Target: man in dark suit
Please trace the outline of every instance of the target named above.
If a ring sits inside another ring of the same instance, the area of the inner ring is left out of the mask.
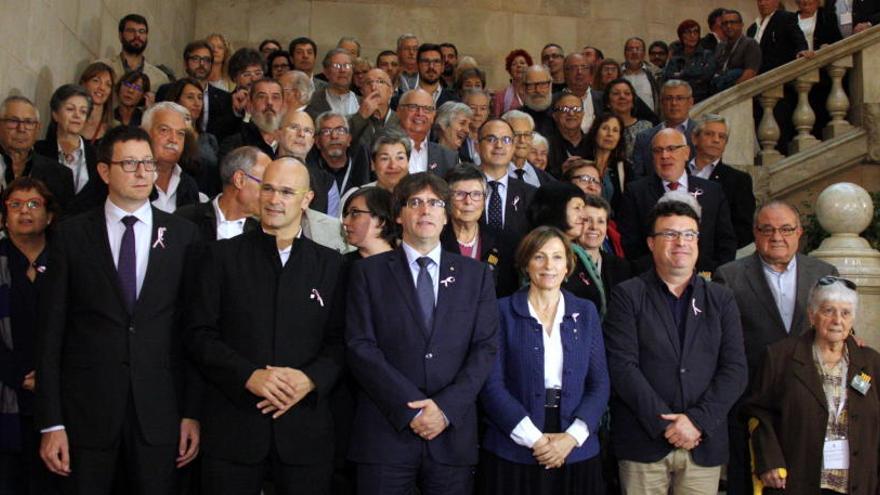
[[[648,219],[651,234],[648,240],[655,268],[616,286],[612,293],[604,326],[606,348],[613,392],[611,402],[612,444],[619,459],[621,485],[624,493],[715,494],[722,467],[728,457],[727,414],[746,386],[747,374],[739,313],[733,294],[722,286],[706,281],[694,271],[698,255],[699,216],[688,203],[665,199],[653,208]]]
[[[801,56],[807,51],[808,47],[803,31],[799,27],[797,14],[780,9],[779,0],[756,0],[759,16],[756,20],[747,30],[746,34],[759,42],[762,51],[761,74],[792,61]]]
[[[415,89],[404,93],[397,111],[401,127],[413,143],[409,163],[409,173],[429,172],[442,177],[451,169],[460,162],[455,151],[428,140],[429,136],[436,114],[436,107],[429,92],[419,89]]]
[[[631,182],[623,197],[618,213],[618,225],[626,257],[635,262],[637,268],[643,269],[651,262],[645,242],[652,232],[647,216],[659,199],[668,191],[683,190],[695,197],[702,211],[700,222],[698,271],[712,272],[719,265],[734,259],[736,251],[736,238],[731,221],[729,206],[721,185],[685,174],[685,165],[689,151],[684,135],[674,129],[663,129],[655,135],[652,144],[655,175]]]
[[[555,130],[555,124],[549,109],[553,101],[552,89],[553,80],[549,69],[543,65],[532,65],[523,73],[525,92],[523,99],[523,106],[519,109],[533,118],[534,126],[534,131],[546,137]],[[603,108],[600,101],[597,109]]]
[[[484,216],[482,221],[484,226],[508,239],[521,239],[531,228],[526,213],[537,188],[509,175],[509,168],[514,151],[514,137],[513,128],[505,120],[493,118],[484,123],[479,130],[479,151],[481,159],[480,167],[486,177],[489,187]]]
[[[535,123],[531,115],[519,110],[510,110],[500,117],[511,126],[514,134],[514,150],[508,170],[509,175],[537,188],[544,184],[555,180],[551,175],[542,169],[536,167],[528,161],[528,155],[531,151],[535,128]]]
[[[563,67],[566,86],[560,93],[570,93],[580,98],[583,110],[581,129],[584,134],[588,133],[594,119],[602,110],[603,92],[591,89],[594,66],[588,62],[587,58],[581,53],[571,53],[565,57]],[[549,128],[544,130],[550,132]]]
[[[333,430],[328,398],[342,369],[343,349],[342,289],[338,284],[342,261],[341,255],[300,236],[302,214],[311,198],[308,173],[303,163],[294,158],[280,158],[267,166],[260,189],[261,228],[224,242],[211,244],[200,268],[199,280],[187,326],[186,345],[206,380],[202,485],[206,494],[227,494],[258,493],[265,477],[270,474],[278,493],[330,494],[333,452]]]
[[[34,152],[34,148],[40,129],[40,119],[37,109],[30,100],[22,96],[8,96],[0,106],[0,161],[0,171],[3,175],[0,186],[11,183],[16,177],[27,176],[42,180],[53,194],[63,210],[70,206],[74,196],[73,174],[67,167]]]
[[[81,149],[84,154],[88,181],[78,192],[74,185],[74,196],[64,213],[70,215],[87,211],[103,204],[107,195],[107,188],[97,171],[97,149],[83,139]],[[64,167],[59,158],[59,148],[57,140],[47,140],[43,139],[34,145],[34,153],[55,162]],[[43,168],[42,165],[36,168]],[[73,180],[73,174],[70,179]]]
[[[239,131],[227,137],[221,142],[219,157],[221,159],[232,150],[242,146],[255,146],[272,158],[276,158],[276,148],[272,146],[276,141],[276,133],[285,114],[286,108],[283,98],[283,90],[280,83],[272,79],[263,78],[254,82],[249,91],[247,107],[251,117],[250,122],[244,123],[240,126]]]
[[[129,493],[176,494],[176,468],[188,464],[198,453],[200,390],[198,378],[183,359],[180,341],[179,320],[184,291],[186,251],[199,237],[193,224],[152,207],[148,200],[156,170],[148,134],[140,129],[121,126],[107,132],[98,153],[98,171],[108,186],[108,198],[103,207],[59,223],[50,248],[48,272],[40,302],[37,379],[37,426],[42,433],[41,457],[52,472],[69,478],[69,486],[74,493],[110,494],[115,472],[127,472]]]
[[[255,217],[259,215],[258,202],[261,181],[266,167],[272,160],[257,148],[248,146],[235,149],[224,158],[220,166],[220,176],[223,183],[223,191],[210,201],[182,207],[176,210],[176,214],[198,225],[203,242],[232,238],[245,232],[256,230],[259,224]]]
[[[211,72],[213,64],[213,52],[211,46],[204,40],[196,40],[187,44],[183,52],[184,66],[187,76],[199,82],[203,91],[203,106],[200,132],[207,132],[214,135],[220,141],[237,131],[241,121],[233,112],[232,99],[231,94],[208,83],[208,78]],[[160,86],[156,92],[156,101],[164,101],[174,82]]]
[[[477,396],[490,372],[496,356],[497,311],[491,271],[487,265],[440,249],[440,235],[448,216],[450,194],[446,182],[432,174],[421,173],[405,176],[395,188],[394,211],[403,231],[402,247],[354,263],[349,282],[346,334],[348,361],[360,387],[348,458],[357,463],[358,494],[392,495],[413,493],[416,488],[424,495],[463,495],[472,493],[474,467],[478,459]]]
[[[752,227],[755,203],[751,176],[722,162],[722,158],[729,136],[729,129],[725,117],[715,114],[707,114],[696,120],[692,134],[692,139],[696,151],[695,156],[688,164],[688,172],[691,176],[709,180],[720,184],[728,201],[731,214],[731,220],[737,239],[737,248],[741,248],[753,242]]]
[[[662,109],[664,121],[650,129],[644,130],[637,134],[633,150],[632,165],[634,177],[642,177],[654,175],[654,160],[651,152],[652,140],[660,130],[668,128],[676,129],[686,136],[691,158],[695,152],[694,145],[692,141],[692,134],[695,123],[690,118],[689,113],[694,103],[691,86],[686,82],[679,80],[669,80],[661,88],[660,104]]]
[[[772,201],[759,208],[754,220],[754,234],[756,251],[753,255],[722,265],[713,274],[713,280],[731,289],[740,308],[749,308],[741,313],[744,343],[751,385],[761,369],[766,347],[791,335],[802,335],[810,326],[807,315],[807,303],[810,290],[822,276],[839,274],[837,269],[828,263],[798,253],[799,242],[803,232],[798,211],[793,206],[781,201]],[[731,411],[730,432],[730,462],[728,468],[728,493],[735,495],[752,494],[750,461],[747,443],[748,435],[746,424],[735,417],[738,407]]]

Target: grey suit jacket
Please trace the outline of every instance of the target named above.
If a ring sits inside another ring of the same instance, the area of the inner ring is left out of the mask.
[[[389,109],[389,114],[386,121],[382,122],[378,121],[372,117],[365,119],[358,113],[352,114],[348,119],[349,126],[353,144],[358,144],[364,146],[370,151],[374,139],[377,133],[386,129],[395,129],[400,132],[403,132],[400,126],[400,121],[397,115],[393,110]]]
[[[458,155],[456,152],[440,144],[428,141],[428,171],[442,178],[445,178],[446,173],[460,163]]]
[[[763,271],[762,261],[756,252],[750,256],[727,263],[719,267],[713,274],[713,280],[730,288],[734,293],[741,315],[744,341],[749,370],[750,383],[760,369],[765,350],[769,345],[789,336]],[[828,275],[838,275],[837,269],[824,261],[797,253],[797,291],[795,308],[791,328],[791,335],[799,335],[808,330],[810,326],[807,314],[808,294],[819,278]]]
[[[309,209],[305,211],[301,220],[301,224],[304,236],[309,239],[318,244],[344,254],[354,249],[346,244],[342,237],[341,224],[340,220],[315,210]]]

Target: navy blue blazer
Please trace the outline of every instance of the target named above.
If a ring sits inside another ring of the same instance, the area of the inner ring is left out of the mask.
[[[415,286],[403,249],[400,248],[354,262],[350,275],[347,308],[346,341],[348,363],[360,387],[348,457],[354,462],[383,464],[408,463],[421,456],[425,447],[434,461],[451,465],[475,465],[478,459],[477,398],[496,359],[498,314],[492,273],[487,264],[445,251],[441,253],[439,272],[438,296],[432,328],[425,328],[417,300]],[[426,441],[411,432],[409,424],[418,411],[408,407],[407,402],[432,398],[448,419],[450,425],[432,441]]]
[[[480,397],[487,418],[483,448],[508,461],[524,464],[537,464],[530,450],[515,443],[509,436],[517,425],[526,415],[541,430],[545,422],[544,363],[542,325],[528,313],[528,288],[524,287],[509,297],[498,300],[501,322],[499,336],[499,356]],[[587,424],[590,435],[581,447],[574,448],[565,462],[570,463],[586,460],[599,454],[598,425],[608,403],[610,386],[600,321],[594,304],[562,289],[566,313],[560,326],[563,349],[563,377],[562,398],[559,411],[562,432],[578,418]]]
[[[613,291],[604,323],[604,331],[609,370],[613,386],[611,402],[612,442],[618,458],[640,462],[655,462],[663,458],[674,448],[663,435],[669,422],[660,418],[661,414],[684,413],[702,433],[701,443],[692,451],[693,461],[702,466],[717,466],[728,461],[728,413],[745,389],[748,379],[740,316],[733,293],[727,288],[694,276],[692,297],[686,312],[684,344],[680,344],[679,334],[666,298],[667,287],[653,269],[619,284]]]

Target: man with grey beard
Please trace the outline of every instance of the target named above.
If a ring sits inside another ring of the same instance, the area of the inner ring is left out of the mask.
[[[348,189],[360,186],[370,181],[370,161],[365,148],[357,144],[353,145],[348,121],[344,115],[332,111],[323,113],[317,117],[316,122],[315,146],[307,157],[306,162],[310,169],[318,169],[330,175],[333,179],[328,192],[328,208],[326,213],[331,216],[338,217],[340,204],[329,200],[333,198],[341,198]]]
[[[552,77],[550,71],[546,66],[537,64],[528,67],[522,76],[525,90],[523,106],[520,110],[531,116],[534,121],[534,131],[538,132],[543,135],[548,135],[554,130],[554,123],[551,115],[548,110],[552,102]]]
[[[251,117],[250,122],[242,123],[238,132],[231,135],[223,140],[220,151],[220,160],[232,150],[242,146],[252,146],[256,147],[274,159],[277,154],[278,145],[276,134],[286,110],[282,86],[278,81],[267,78],[263,78],[254,82],[251,86],[247,108]]]

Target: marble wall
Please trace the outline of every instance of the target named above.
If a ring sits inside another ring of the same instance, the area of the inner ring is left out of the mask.
[[[597,46],[608,56],[622,59],[622,46],[627,37],[638,35],[649,41],[656,39],[673,40],[678,22],[691,17],[703,24],[709,11],[716,6],[714,2],[686,0],[472,0],[468,2],[450,2],[446,0],[196,0],[195,34],[200,37],[216,31],[225,34],[236,47],[258,44],[264,38],[276,38],[286,45],[293,37],[308,36],[317,42],[320,54],[333,47],[341,35],[353,35],[361,41],[363,54],[373,60],[379,51],[396,48],[396,39],[401,33],[413,32],[423,41],[454,41],[462,55],[473,55],[488,72],[491,87],[502,87],[508,82],[503,63],[506,54],[513,48],[525,48],[537,59],[544,44],[550,41],[560,44],[567,51],[578,49],[587,44]],[[747,21],[756,15],[755,0],[724,0],[726,7],[739,9]]]
[[[150,24],[150,36],[146,56],[152,63],[164,63],[179,72],[182,66],[181,48],[193,37],[195,6],[194,0],[0,0],[0,9],[4,14],[0,19],[0,89],[4,97],[8,94],[20,94],[36,100],[45,119],[49,99],[53,90],[62,84],[76,81],[82,69],[95,59],[119,53],[118,20],[126,14],[135,12],[144,15]]]

